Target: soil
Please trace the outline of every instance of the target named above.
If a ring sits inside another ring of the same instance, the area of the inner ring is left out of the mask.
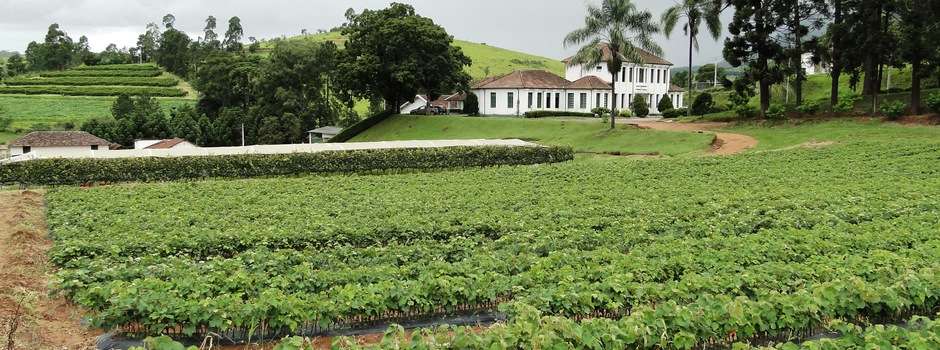
[[[53,242],[48,237],[44,217],[44,201],[42,193],[29,191],[8,191],[0,193],[0,267],[0,339],[2,347],[6,348],[12,319],[17,319],[17,330],[12,337],[16,349],[94,349],[95,338],[101,331],[89,329],[81,325],[82,311],[62,298],[50,296],[48,285],[53,269],[46,256]],[[21,316],[15,318],[16,310],[22,310]]]
[[[716,138],[712,144],[712,149],[710,153],[716,155],[731,155],[743,152],[757,146],[758,142],[755,138],[746,135],[722,132],[715,132]],[[638,127],[648,129],[670,131],[697,132],[703,133],[729,126],[727,123],[710,122],[706,123],[685,123],[663,122],[651,122],[639,122],[631,123]]]

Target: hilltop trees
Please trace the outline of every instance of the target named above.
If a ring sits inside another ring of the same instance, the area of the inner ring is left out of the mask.
[[[565,46],[583,45],[572,59],[571,63],[589,66],[606,63],[608,70],[613,76],[617,76],[621,70],[624,62],[642,62],[637,47],[658,55],[662,54],[661,48],[654,42],[652,35],[659,31],[658,25],[654,23],[651,12],[645,11],[639,11],[630,0],[604,0],[600,7],[593,5],[588,5],[588,13],[583,27],[568,34],[564,40]],[[615,82],[611,82],[611,89],[614,102],[611,115],[616,116],[616,103]],[[611,129],[615,128],[615,118],[611,118]]]
[[[693,72],[693,49],[697,51],[699,47],[698,43],[699,27],[704,24],[709,33],[715,40],[719,39],[722,32],[720,14],[722,1],[718,0],[683,0],[670,8],[662,15],[663,30],[668,38],[680,20],[684,20],[683,31],[689,38],[689,72]],[[688,90],[690,94],[694,91],[692,75],[688,75]],[[691,117],[691,108],[688,113]]]
[[[225,34],[224,42],[223,43],[227,52],[241,52],[243,48],[241,41],[244,32],[239,17],[236,16],[229,19],[228,24],[228,28]]]
[[[897,26],[898,35],[900,39],[899,50],[900,57],[911,65],[912,74],[911,103],[912,113],[916,115],[921,113],[921,100],[922,80],[926,75],[928,66],[937,64],[938,52],[940,41],[940,27],[937,23],[935,15],[940,13],[940,0],[897,0],[897,11],[899,18]]]
[[[465,89],[469,84],[469,77],[463,68],[471,63],[460,49],[452,45],[453,39],[444,29],[427,18],[417,15],[412,6],[394,2],[390,7],[380,10],[368,10],[350,16],[351,22],[345,25],[342,32],[348,39],[343,57],[338,66],[345,88],[362,99],[380,95],[385,101],[386,109],[398,113],[402,103],[412,99],[419,92],[445,93],[457,89]]]
[[[75,51],[76,46],[71,37],[61,30],[59,25],[54,23],[48,27],[47,33],[42,43],[32,42],[28,45],[25,56],[31,70],[62,70],[71,66],[75,61]]]
[[[760,101],[760,112],[762,117],[770,106],[771,96],[771,85],[782,81],[786,69],[775,62],[786,62],[785,48],[774,37],[779,28],[783,26],[785,18],[778,15],[782,12],[781,7],[786,6],[782,0],[728,0],[735,9],[733,19],[728,28],[731,36],[725,40],[724,54],[725,60],[735,67],[746,65],[745,75],[741,78],[750,83],[757,83]]]

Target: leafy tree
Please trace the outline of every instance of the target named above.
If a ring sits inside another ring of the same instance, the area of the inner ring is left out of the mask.
[[[221,42],[218,39],[218,34],[214,31],[217,27],[217,19],[213,16],[209,16],[205,22],[204,35],[203,39],[204,43],[204,47],[208,50],[221,50],[222,46]]]
[[[639,118],[643,118],[649,115],[649,105],[645,97],[641,94],[637,94],[634,98],[631,104],[631,109],[634,115]]]
[[[162,66],[168,71],[183,77],[188,75],[191,56],[190,49],[191,39],[184,33],[171,27],[167,31],[162,34],[156,58],[157,63]]]
[[[199,122],[200,116],[196,109],[189,105],[183,105],[183,106],[175,108],[170,111],[169,130],[173,137],[181,138],[198,145],[205,145],[207,142]]]
[[[110,64],[124,64],[133,63],[133,58],[131,54],[126,50],[118,49],[116,45],[112,43],[107,46],[106,50],[100,53],[97,60],[99,64],[107,65]]]
[[[469,115],[479,115],[479,104],[478,97],[473,93],[467,93],[464,103],[463,113]]]
[[[124,119],[128,119],[132,114],[134,110],[134,103],[130,96],[125,94],[120,94],[117,98],[112,104],[111,108],[112,118],[119,120]]]
[[[730,37],[725,40],[724,55],[725,60],[735,67],[747,66],[742,82],[758,84],[759,88],[761,117],[770,106],[771,96],[771,85],[782,81],[784,70],[773,62],[785,62],[786,58],[783,46],[775,39],[774,35],[783,24],[784,18],[778,15],[789,0],[728,0],[735,8],[733,19],[729,26]]]
[[[172,14],[167,14],[162,18],[162,22],[164,26],[167,30],[174,29],[174,25],[176,20],[175,16]]]
[[[589,5],[584,27],[571,32],[564,39],[565,46],[582,45],[570,63],[588,66],[593,66],[605,62],[609,72],[614,76],[618,75],[625,62],[642,62],[638,48],[660,55],[662,51],[653,39],[653,35],[659,31],[659,27],[655,24],[651,13],[647,11],[639,11],[634,3],[629,0],[603,0],[601,6]],[[611,129],[615,128],[616,118],[610,118]],[[611,92],[615,96],[615,80],[611,85]],[[616,115],[616,102],[611,114]]]
[[[161,139],[169,137],[169,129],[165,115],[157,100],[148,96],[138,96],[134,102],[134,108],[131,114],[130,118],[135,127],[135,137],[138,139]]]
[[[158,52],[162,34],[159,27],[154,23],[149,23],[146,28],[147,28],[146,33],[142,34],[138,37],[137,45],[140,50],[141,60],[149,62],[154,60]]]
[[[420,91],[439,91],[463,85],[469,80],[463,68],[470,62],[459,48],[452,46],[453,38],[442,28],[429,19],[416,14],[412,6],[394,2],[390,7],[380,10],[366,10],[352,18],[343,30],[343,34],[348,38],[344,59],[340,60],[339,69],[343,75],[344,90],[352,91],[357,97],[366,98],[379,95],[386,100],[385,106],[391,111],[398,113],[402,102],[411,99]]]
[[[811,31],[817,31],[823,27],[822,17],[830,10],[825,0],[784,0],[778,8],[778,16],[784,18],[780,40],[788,43],[788,49],[785,53],[789,58],[790,66],[789,73],[794,76],[793,85],[796,105],[802,105],[803,99],[803,86],[806,76],[803,66],[803,55],[806,51],[808,43],[806,37],[810,35]],[[811,38],[809,42],[815,41],[819,38]]]
[[[667,37],[671,35],[679,21],[684,20],[683,28],[685,35],[689,37],[689,72],[693,71],[693,51],[699,49],[698,36],[700,31],[699,27],[704,24],[709,33],[715,40],[719,39],[722,33],[720,14],[722,1],[710,0],[683,0],[672,7],[671,7],[664,12],[662,16],[663,28]],[[688,75],[688,90],[690,94],[694,91],[692,75]]]
[[[259,76],[262,63],[258,57],[221,54],[207,58],[204,65],[195,73],[194,86],[201,94],[199,102],[199,110],[203,113],[214,116],[223,108],[247,108],[255,102],[258,94],[256,90],[255,82]]]
[[[714,107],[714,103],[712,95],[706,92],[699,95],[695,98],[693,103],[691,107],[692,114],[700,116],[710,113],[713,107]]]
[[[666,94],[661,98],[659,104],[658,102],[657,108],[660,113],[662,113],[668,110],[674,109],[673,103],[670,98],[668,94]]]
[[[7,59],[6,66],[7,74],[10,76],[14,76],[25,73],[27,70],[26,62],[24,61],[23,56],[18,53],[14,53]]]
[[[673,82],[681,82],[688,81],[689,77],[689,71],[687,70],[683,70],[675,69],[677,70],[673,70],[673,72],[671,80]]]
[[[900,41],[900,56],[911,65],[912,80],[911,93],[911,105],[912,113],[918,116],[922,111],[921,103],[922,87],[922,81],[931,64],[937,64],[938,52],[940,48],[940,29],[936,22],[936,15],[940,13],[940,0],[899,0],[897,10],[899,17],[898,25]]]
[[[706,81],[710,81],[716,84],[720,84],[727,76],[727,72],[725,68],[719,66],[717,69],[717,80],[715,80],[715,71],[716,67],[715,64],[706,64],[698,68],[696,73],[695,80],[701,82]]]
[[[91,53],[89,42],[86,36],[82,35],[79,40],[75,48],[75,54],[76,64],[94,65],[97,64],[97,57],[92,51]]]
[[[229,19],[228,28],[225,34],[224,45],[227,52],[240,52],[244,49],[241,40],[244,33],[239,17],[236,16]]]
[[[61,30],[58,24],[52,24],[49,27],[43,43],[31,42],[26,51],[26,58],[29,63],[30,68],[36,70],[62,70],[67,68],[75,62],[75,45],[73,41],[65,32]]]

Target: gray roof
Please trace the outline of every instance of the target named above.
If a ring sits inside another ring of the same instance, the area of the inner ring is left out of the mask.
[[[48,147],[90,146],[94,145],[103,146],[108,146],[112,143],[84,131],[36,131],[28,134],[10,143],[11,146]]]
[[[326,126],[324,127],[323,127],[308,131],[308,133],[330,134],[338,134],[344,129],[339,127],[333,126]]]

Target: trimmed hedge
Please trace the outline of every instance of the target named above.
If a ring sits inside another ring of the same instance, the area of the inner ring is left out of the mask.
[[[4,84],[12,86],[38,85],[61,86],[148,86],[171,87],[178,85],[179,81],[171,77],[86,77],[62,77],[40,78],[14,78],[3,80]]]
[[[153,64],[113,64],[111,65],[106,65],[84,66],[74,68],[73,70],[139,70],[160,70],[160,68]]]
[[[382,112],[368,118],[362,120],[344,129],[338,134],[328,141],[330,143],[342,143],[348,141],[363,132],[387,119],[394,114],[386,111],[387,112]]]
[[[572,161],[574,154],[570,147],[524,147],[486,146],[482,147],[457,147],[410,149],[387,149],[338,151],[268,155],[241,155],[178,157],[162,158],[157,157],[102,159],[44,159],[16,162],[0,165],[0,184],[43,185],[74,185],[98,183],[171,181],[178,180],[214,178],[241,178],[328,173],[361,173],[407,170],[454,169],[460,168],[507,165],[523,165]]]
[[[591,113],[574,112],[554,111],[540,110],[535,111],[530,111],[525,113],[524,116],[526,118],[533,118],[556,117],[595,117],[595,114]]]
[[[130,95],[146,95],[156,97],[184,97],[187,93],[177,88],[165,87],[140,87],[130,86],[120,87],[98,86],[0,86],[0,94],[21,94],[32,95],[49,94],[73,96],[115,96],[123,94]]]
[[[154,77],[159,76],[164,73],[159,70],[67,70],[65,71],[57,71],[40,73],[40,76],[45,77]]]

